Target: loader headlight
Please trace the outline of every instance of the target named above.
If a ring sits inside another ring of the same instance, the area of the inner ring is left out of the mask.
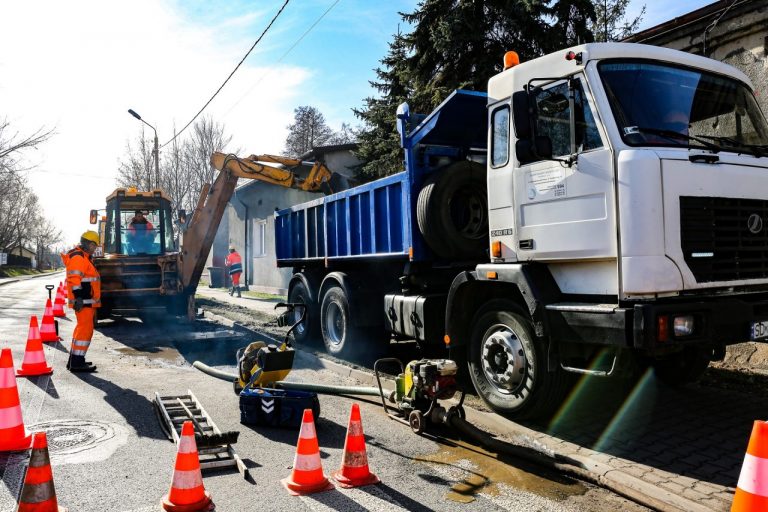
[[[684,337],[692,335],[694,332],[694,315],[686,315],[684,316],[675,316],[673,322],[673,332],[675,337]]]

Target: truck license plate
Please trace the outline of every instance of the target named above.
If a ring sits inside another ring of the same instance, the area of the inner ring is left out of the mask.
[[[768,339],[768,321],[761,321],[757,322],[753,322],[751,326],[751,340],[756,341]]]

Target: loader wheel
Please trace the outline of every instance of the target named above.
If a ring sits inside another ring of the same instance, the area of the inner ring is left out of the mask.
[[[292,332],[294,339],[298,345],[307,346],[314,342],[318,339],[319,327],[319,309],[316,302],[312,301],[308,290],[303,281],[297,281],[295,285],[289,290],[288,299],[288,303],[302,303],[307,305],[304,321],[301,322]],[[294,311],[294,316],[291,321],[292,324],[299,319],[302,313],[299,308]]]
[[[419,229],[432,251],[444,259],[476,259],[484,256],[488,243],[487,189],[485,168],[479,164],[469,161],[452,164],[434,172],[426,181],[419,193],[417,207],[417,218]]]
[[[526,313],[513,302],[502,300],[495,300],[479,311],[474,320],[468,352],[469,373],[476,390],[486,403],[497,412],[516,419],[543,417],[558,406],[568,388],[569,378],[562,370],[548,372],[546,362],[546,348],[543,342],[535,338],[532,324]]]

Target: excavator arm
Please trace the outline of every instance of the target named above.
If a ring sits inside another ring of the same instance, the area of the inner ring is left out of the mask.
[[[211,164],[220,171],[226,169],[239,178],[256,179],[276,185],[312,192],[319,192],[334,193],[347,188],[341,186],[337,175],[333,173],[321,162],[305,162],[297,159],[274,155],[253,155],[243,158],[216,152],[211,156]],[[307,178],[299,178],[293,169],[303,165],[311,168]],[[286,167],[283,167],[268,164],[278,164]]]

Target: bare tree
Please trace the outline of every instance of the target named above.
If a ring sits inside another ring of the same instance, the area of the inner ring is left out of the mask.
[[[142,131],[133,144],[130,141],[126,142],[126,151],[124,157],[119,161],[117,182],[119,186],[128,187],[136,187],[143,190],[150,190],[154,183],[153,141],[144,137],[144,130],[142,126]]]
[[[310,106],[299,106],[294,111],[294,122],[287,127],[289,132],[285,144],[284,155],[297,157],[307,152],[311,151],[313,147],[325,145],[329,143],[334,135],[333,130],[328,126],[322,113],[314,107]]]
[[[594,5],[596,17],[594,21],[589,21],[589,29],[593,32],[596,41],[620,41],[637,31],[646,12],[646,5],[643,6],[638,16],[633,19],[627,18],[626,13],[630,0],[594,0]]]
[[[36,257],[37,269],[42,270],[49,267],[45,264],[51,264],[55,258],[55,253],[53,247],[62,242],[62,232],[46,218],[39,214],[34,217],[30,223],[30,242],[36,253]]]
[[[213,182],[215,172],[210,163],[210,158],[213,152],[225,152],[231,141],[231,136],[225,134],[225,130],[223,125],[206,116],[197,121],[194,125],[191,137],[185,141],[183,148],[185,164],[187,168],[190,185],[190,196],[188,205],[190,209],[194,207],[204,184]]]
[[[341,127],[339,131],[334,133],[328,143],[338,145],[343,144],[354,143],[357,138],[357,130],[353,129],[348,123],[342,123]]]

